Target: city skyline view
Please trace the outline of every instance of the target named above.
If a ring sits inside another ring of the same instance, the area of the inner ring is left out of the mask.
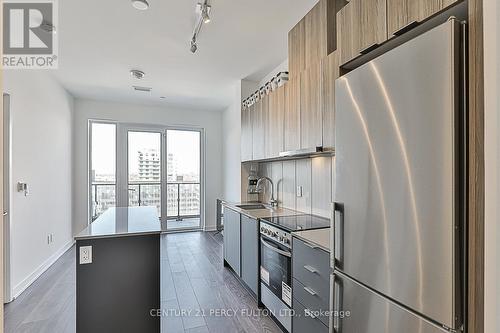
[[[167,183],[165,197],[167,208],[167,217],[180,219],[184,216],[200,216],[200,133],[195,131],[167,130],[166,134],[167,150],[165,159],[162,155],[165,151],[162,146],[162,136],[161,132],[129,131],[127,136],[128,200],[129,206],[156,206],[161,218],[162,191],[161,186],[162,177]],[[92,135],[91,146],[92,150],[91,163],[92,200],[93,205],[92,214],[94,219],[110,207],[116,206],[116,124],[94,123],[92,127]],[[162,175],[162,162],[166,162],[166,175]]]

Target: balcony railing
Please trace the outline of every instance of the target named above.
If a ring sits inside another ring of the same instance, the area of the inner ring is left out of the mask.
[[[200,183],[196,182],[167,182],[167,219],[175,219],[179,221],[185,218],[200,218]],[[129,206],[156,206],[158,210],[158,215],[161,216],[161,183],[157,182],[134,182],[129,184]],[[92,212],[93,216],[93,220],[110,207],[116,206],[115,183],[93,183],[92,188],[93,208]]]

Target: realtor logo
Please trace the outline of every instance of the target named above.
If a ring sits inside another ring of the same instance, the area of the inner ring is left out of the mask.
[[[56,32],[57,22],[57,8],[55,0],[33,0],[29,2],[16,0],[3,0],[3,56],[2,63],[4,68],[19,69],[38,69],[57,68],[57,36]]]

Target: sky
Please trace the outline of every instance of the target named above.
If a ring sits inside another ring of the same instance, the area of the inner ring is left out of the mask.
[[[193,131],[167,130],[167,152],[172,153],[177,161],[178,169],[179,173],[189,174],[192,173],[199,173],[200,165],[200,133]],[[110,124],[94,123],[92,129],[92,169],[96,171],[96,174],[114,174],[116,169],[116,128],[114,124]],[[138,173],[138,156],[137,151],[145,149],[153,149],[160,150],[161,144],[161,133],[141,132],[129,132],[128,141],[129,163],[129,173]]]

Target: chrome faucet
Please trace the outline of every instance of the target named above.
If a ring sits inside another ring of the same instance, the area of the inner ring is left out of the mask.
[[[268,177],[262,177],[257,180],[256,188],[258,189],[260,188],[260,184],[265,180],[268,180],[271,185],[271,196],[269,204],[273,207],[277,207],[278,205],[278,203],[276,199],[275,201],[274,194],[274,185],[272,180]]]

